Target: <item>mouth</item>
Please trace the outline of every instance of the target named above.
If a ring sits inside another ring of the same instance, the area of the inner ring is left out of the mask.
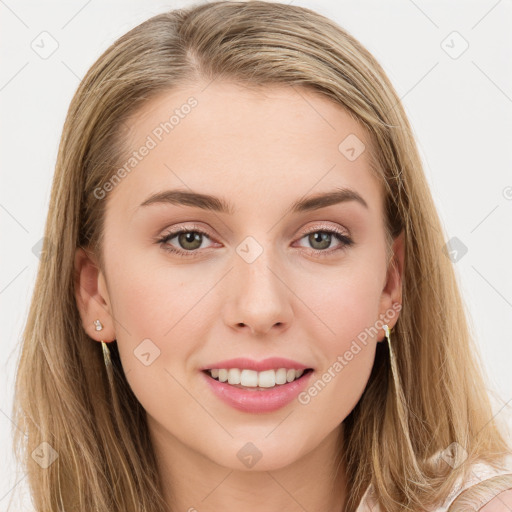
[[[263,391],[271,389],[277,389],[286,385],[306,378],[314,369],[310,368],[302,369],[288,368],[282,368],[257,371],[249,369],[235,368],[226,368],[208,369],[202,370],[207,376],[213,380],[221,383],[228,384],[233,387],[250,391]]]
[[[272,369],[268,367],[268,363],[264,363],[267,368],[261,371],[245,368],[203,368],[200,373],[204,374],[204,380],[209,390],[219,399],[231,407],[243,412],[252,414],[271,413],[291,404],[297,397],[309,384],[314,375],[314,369],[301,364],[288,361],[285,366]],[[293,368],[293,366],[303,366],[300,368]],[[264,365],[260,363],[260,367]]]

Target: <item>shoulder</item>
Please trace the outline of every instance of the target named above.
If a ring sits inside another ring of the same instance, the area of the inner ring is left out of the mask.
[[[502,492],[497,495],[483,507],[479,509],[478,508],[479,512],[510,512],[512,509],[512,488],[511,488]]]
[[[503,473],[497,472],[493,475],[480,473],[473,476],[481,481],[475,483],[471,481],[472,485],[466,486],[464,490],[456,496],[454,501],[450,503],[447,509],[451,512],[461,512],[470,510],[481,512],[508,512],[512,511],[512,473]]]
[[[471,470],[462,483],[462,475],[455,485],[455,490],[441,508],[434,512],[465,512],[469,511],[480,512],[512,512],[512,458],[507,458],[501,468],[497,469],[486,463],[481,461],[472,465]]]

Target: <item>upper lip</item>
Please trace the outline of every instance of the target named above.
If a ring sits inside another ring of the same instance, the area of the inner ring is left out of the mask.
[[[285,368],[290,369],[301,369],[305,370],[309,368],[308,366],[290,359],[278,357],[273,357],[258,361],[246,358],[237,358],[215,362],[204,367],[200,370],[223,369],[229,369],[234,368],[254,370],[258,372],[273,369]]]

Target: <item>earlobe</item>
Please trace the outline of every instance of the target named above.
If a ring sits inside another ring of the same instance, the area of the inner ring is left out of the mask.
[[[105,341],[115,338],[108,294],[104,281],[102,273],[93,257],[86,252],[83,248],[77,248],[75,252],[75,288],[74,292],[78,308],[84,329],[90,337],[98,341],[102,340]],[[99,320],[103,326],[101,333],[97,332],[95,320]]]

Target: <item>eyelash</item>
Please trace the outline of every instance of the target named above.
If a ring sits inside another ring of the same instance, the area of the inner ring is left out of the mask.
[[[179,235],[185,233],[200,233],[210,239],[212,238],[203,230],[196,226],[191,226],[193,227],[174,230],[168,233],[161,238],[157,240],[163,249],[180,257],[189,258],[193,258],[198,256],[198,250],[188,251],[181,250],[171,246],[166,242]],[[335,237],[341,244],[339,247],[328,250],[323,250],[311,249],[313,254],[320,257],[327,257],[341,250],[345,250],[354,243],[353,240],[345,235],[340,231],[335,228],[324,229],[322,228],[317,228],[304,233],[299,239],[299,240],[313,233],[327,233],[335,236]]]

